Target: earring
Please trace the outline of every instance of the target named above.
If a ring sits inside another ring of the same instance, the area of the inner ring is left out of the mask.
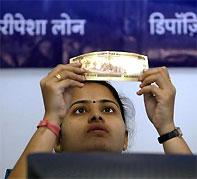
[[[55,147],[55,152],[57,153],[61,153],[62,151],[62,147],[59,143],[59,145]]]
[[[127,146],[125,144],[123,147],[123,151],[126,151],[127,150]]]

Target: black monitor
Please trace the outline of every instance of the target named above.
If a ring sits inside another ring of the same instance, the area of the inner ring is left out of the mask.
[[[38,154],[33,154],[28,157],[28,179],[47,179],[51,178],[58,179],[74,179],[72,178],[79,179],[197,179],[197,156],[193,155],[174,155],[152,154],[127,154],[105,153],[63,153],[59,154],[43,153]]]

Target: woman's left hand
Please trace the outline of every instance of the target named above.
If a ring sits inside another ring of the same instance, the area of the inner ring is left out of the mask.
[[[139,95],[144,95],[144,101],[147,114],[150,120],[153,124],[157,130],[160,135],[172,131],[175,127],[173,119],[174,113],[174,105],[176,90],[171,81],[169,75],[168,71],[166,67],[161,67],[157,68],[154,68],[146,70],[140,77],[139,80],[143,83],[139,84],[141,89],[136,93]]]

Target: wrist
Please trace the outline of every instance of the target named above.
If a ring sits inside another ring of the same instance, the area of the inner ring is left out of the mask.
[[[43,120],[47,119],[45,120],[47,120],[52,124],[60,126],[62,122],[61,123],[62,120],[58,117],[59,116],[53,113],[45,113]]]
[[[61,131],[60,125],[58,125],[55,121],[55,123],[51,121],[47,121],[49,120],[46,118],[45,118],[41,121],[40,122],[37,126],[37,128],[44,127],[48,129],[54,134],[58,137],[59,137],[60,129]]]
[[[169,132],[164,134],[159,137],[158,138],[159,143],[162,144],[167,141],[173,138],[178,137],[182,137],[183,134],[182,133],[181,129],[178,127],[175,128],[175,129]]]
[[[157,128],[157,131],[160,136],[172,131],[176,128],[174,124],[175,123],[172,123],[165,125],[159,128]]]

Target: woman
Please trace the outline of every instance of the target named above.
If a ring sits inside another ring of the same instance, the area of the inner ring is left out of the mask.
[[[43,121],[37,126],[39,126],[22,155],[16,164],[9,178],[26,178],[26,159],[27,155],[33,152],[52,152],[53,150],[60,151],[78,152],[85,151],[97,151],[120,152],[127,149],[128,141],[128,132],[125,123],[125,111],[117,93],[110,85],[104,82],[86,82],[84,76],[85,70],[81,68],[81,64],[75,63],[77,64],[59,65],[50,72],[46,77],[41,80],[41,86],[45,108],[44,123]],[[163,145],[165,153],[170,154],[191,154],[190,150],[183,138],[179,135],[171,137],[165,135],[174,130],[175,126],[173,118],[174,111],[175,89],[171,82],[167,69],[164,67],[159,68],[154,68],[146,71],[138,78],[141,82],[140,89],[136,94],[144,96],[144,101],[147,114],[160,136],[162,136],[160,141]],[[60,129],[61,125],[61,133],[59,133]]]

